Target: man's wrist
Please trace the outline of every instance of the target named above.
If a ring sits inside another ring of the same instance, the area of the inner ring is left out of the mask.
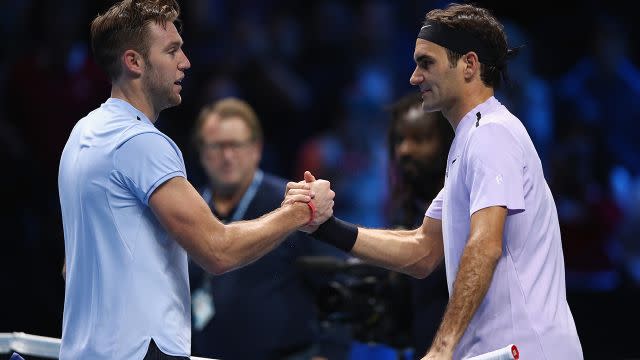
[[[294,202],[280,208],[284,211],[285,216],[290,220],[295,218],[295,227],[301,227],[305,225],[309,222],[310,216],[310,209],[307,203],[301,202]]]
[[[309,209],[310,214],[309,215],[309,219],[307,223],[305,224],[307,225],[311,224],[314,221],[316,213],[316,208],[314,203],[312,202],[314,201],[310,201],[306,203]]]
[[[437,334],[436,333],[436,337],[429,351],[430,352],[447,356],[452,356],[455,345],[455,341],[453,338],[449,337],[446,338]]]
[[[358,233],[358,229],[356,225],[343,221],[333,216],[319,226],[317,230],[310,234],[314,238],[334,246],[342,251],[349,252],[351,251],[356,241]]]

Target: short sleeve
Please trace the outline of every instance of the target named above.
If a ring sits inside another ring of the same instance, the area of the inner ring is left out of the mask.
[[[443,200],[444,188],[440,190],[440,191],[433,200],[429,206],[425,214],[425,216],[427,216],[434,219],[441,220],[442,220],[442,214]]]
[[[126,187],[141,201],[147,205],[151,195],[156,188],[171,178],[179,176],[186,178],[184,164],[181,154],[175,145],[159,133],[147,132],[133,136],[116,149],[114,157],[114,163],[115,171],[118,172]]]
[[[470,215],[481,209],[493,206],[504,206],[509,210],[509,214],[519,213],[525,210],[524,191],[524,157],[522,148],[511,133],[502,124],[488,123],[476,129],[469,140],[465,179],[465,183],[470,193]]]

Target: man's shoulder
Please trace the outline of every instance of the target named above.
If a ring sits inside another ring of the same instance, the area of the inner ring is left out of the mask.
[[[515,125],[513,120],[517,121],[517,118],[504,108],[502,109],[497,109],[493,111],[485,113],[480,114],[471,129],[472,133],[484,128],[497,127],[507,128]]]
[[[508,111],[504,110],[505,111],[496,111],[484,114],[475,122],[468,134],[468,141],[485,141],[489,142],[510,141],[516,139],[522,125],[518,119]]]
[[[137,141],[148,143],[168,143],[172,148],[180,153],[179,149],[173,140],[168,136],[153,126],[142,122],[137,123],[132,123],[122,129],[119,135],[118,134],[117,147],[118,147],[134,139]]]
[[[509,154],[522,158],[525,152],[523,132],[525,135],[527,130],[521,129],[522,125],[516,117],[507,112],[500,112],[496,113],[490,113],[483,115],[478,124],[474,124],[472,128],[469,132],[461,152],[463,163],[472,163],[479,160],[485,162],[489,159],[502,156]]]
[[[77,122],[75,127],[85,129],[90,132],[92,136],[100,138],[107,137],[115,138],[123,141],[141,133],[154,133],[167,137],[153,125],[139,119],[129,113],[108,107],[102,106],[93,110]]]

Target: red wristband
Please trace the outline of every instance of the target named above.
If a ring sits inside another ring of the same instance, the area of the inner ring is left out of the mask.
[[[311,223],[315,218],[316,209],[315,206],[312,201],[308,201],[307,204],[309,208],[310,212],[310,218],[308,222],[307,221],[307,225]]]

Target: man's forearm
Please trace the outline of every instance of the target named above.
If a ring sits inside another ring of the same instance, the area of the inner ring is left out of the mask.
[[[224,264],[222,273],[245,265],[254,261],[270,251],[281,243],[283,239],[309,220],[309,210],[305,203],[295,203],[278,209],[255,220],[235,222],[225,226],[225,234],[219,242],[220,249],[216,253],[225,258],[220,260]]]
[[[490,286],[495,268],[500,257],[500,253],[492,250],[481,242],[470,240],[463,253],[460,263],[459,270],[454,283],[454,289],[441,324],[435,337],[430,351],[441,353],[452,354],[460,339],[466,330],[473,316],[482,302]]]
[[[358,237],[352,251],[354,255],[366,261],[391,270],[402,272],[417,278],[423,278],[433,271],[441,262],[443,258],[443,249],[441,225],[439,220],[427,218],[421,227],[415,230],[389,230],[359,229]]]

